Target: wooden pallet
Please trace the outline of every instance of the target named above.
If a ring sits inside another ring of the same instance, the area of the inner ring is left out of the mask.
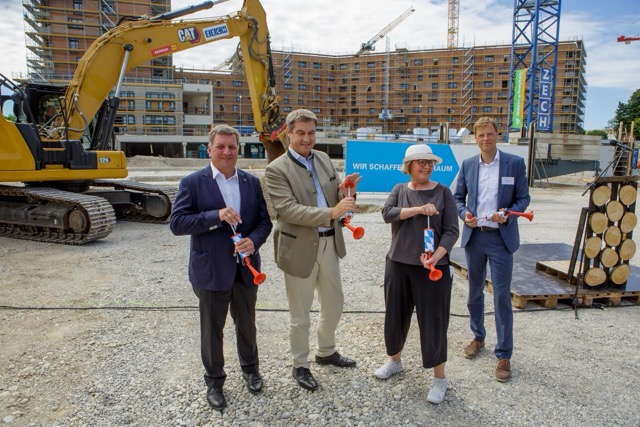
[[[519,309],[524,309],[528,302],[533,302],[545,308],[557,308],[559,301],[571,305],[574,298],[574,294],[562,294],[540,295],[519,295],[512,292],[511,299],[513,307]]]
[[[567,281],[568,273],[570,262],[569,260],[558,260],[554,261],[540,261],[536,263],[536,271],[542,271],[548,274],[557,276],[560,280]],[[574,285],[577,283],[577,265],[573,273],[571,280],[571,284]]]
[[[593,291],[580,295],[582,305],[592,305],[595,303],[601,303],[614,306],[621,304],[622,300],[628,301],[636,304],[640,304],[640,292],[602,292]]]

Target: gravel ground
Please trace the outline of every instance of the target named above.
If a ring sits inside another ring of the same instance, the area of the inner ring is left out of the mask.
[[[167,226],[120,222],[108,238],[82,247],[47,244],[0,238],[0,421],[11,426],[214,426],[239,425],[262,426],[357,426],[418,425],[640,426],[640,309],[627,301],[615,308],[581,309],[577,320],[571,307],[561,305],[556,310],[544,310],[530,302],[524,310],[515,310],[515,349],[512,361],[513,377],[509,383],[498,383],[492,378],[496,360],[488,348],[475,360],[464,359],[461,348],[471,339],[466,312],[466,281],[457,275],[454,281],[447,370],[450,388],[444,403],[437,406],[425,402],[432,373],[421,368],[416,324],[412,329],[404,355],[405,372],[384,382],[372,377],[372,372],[386,360],[383,338],[383,260],[389,245],[390,229],[375,211],[385,199],[385,195],[362,195],[358,200],[361,210],[353,221],[367,230],[360,242],[347,237],[348,254],[342,265],[346,305],[338,331],[339,352],[358,360],[356,369],[341,369],[312,364],[311,369],[322,388],[313,394],[300,388],[292,377],[288,340],[288,314],[282,274],[274,265],[272,240],[262,247],[264,271],[268,277],[259,292],[257,319],[261,369],[266,385],[262,394],[255,396],[248,394],[238,365],[231,318],[226,329],[227,380],[225,390],[229,406],[222,413],[208,409],[200,359],[197,303],[187,279],[188,237],[173,237]],[[522,243],[573,243],[581,207],[589,202],[581,196],[584,186],[532,189],[534,222],[521,222]],[[158,175],[177,176],[200,166],[188,170],[156,172],[138,170],[138,176]],[[494,317],[487,315],[488,347],[495,345]],[[631,264],[640,265],[637,253]]]

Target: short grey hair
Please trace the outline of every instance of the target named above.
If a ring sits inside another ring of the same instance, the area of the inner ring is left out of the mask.
[[[300,121],[305,122],[309,121],[313,121],[317,127],[318,120],[316,115],[312,111],[305,109],[297,109],[288,114],[286,118],[286,124],[290,132],[293,128],[296,122]]]
[[[218,125],[212,128],[212,129],[209,133],[209,146],[213,143],[215,136],[219,134],[222,135],[235,135],[238,146],[240,145],[240,134],[238,130],[228,125],[222,124],[223,125]]]

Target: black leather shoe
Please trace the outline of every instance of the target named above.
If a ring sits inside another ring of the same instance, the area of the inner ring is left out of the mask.
[[[324,365],[332,365],[340,367],[352,367],[356,366],[356,361],[352,359],[341,356],[336,350],[332,355],[324,357],[316,356],[315,359],[317,364]]]
[[[257,372],[253,373],[243,373],[243,379],[245,380],[248,389],[251,393],[256,394],[261,392],[263,387],[263,381],[261,375]]]
[[[208,391],[207,398],[208,402],[212,408],[221,411],[225,408],[227,404],[222,388],[212,388]]]
[[[302,367],[297,368],[293,367],[293,376],[297,381],[300,386],[310,391],[314,391],[318,388],[318,384],[312,375],[309,369]]]

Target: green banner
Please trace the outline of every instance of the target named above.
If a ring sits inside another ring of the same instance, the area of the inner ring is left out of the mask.
[[[523,126],[524,98],[526,74],[526,69],[519,69],[515,71],[515,74],[513,96],[511,127],[519,129]]]

